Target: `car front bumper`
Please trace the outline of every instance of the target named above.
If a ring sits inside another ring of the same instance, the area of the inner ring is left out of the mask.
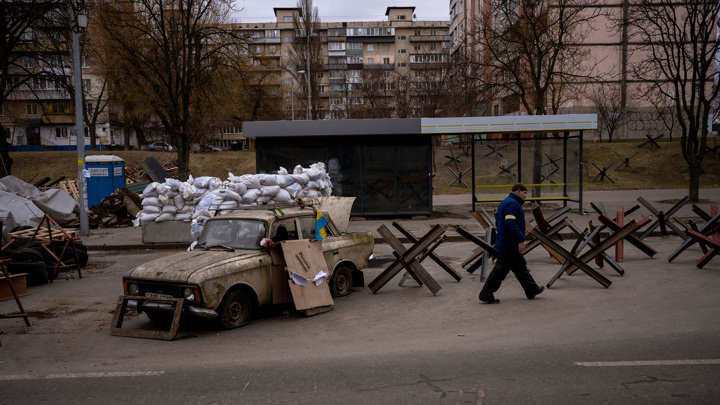
[[[137,310],[140,312],[146,310],[164,312],[175,312],[174,304],[162,302],[144,301],[138,306],[138,300],[134,299],[129,299],[127,302],[127,308]],[[214,319],[218,317],[218,313],[216,311],[191,305],[185,304],[183,307],[183,314],[203,318]]]

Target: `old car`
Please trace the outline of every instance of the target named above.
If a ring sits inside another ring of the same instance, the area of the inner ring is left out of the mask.
[[[221,328],[233,328],[248,324],[256,307],[292,302],[288,284],[288,273],[279,251],[285,240],[315,240],[316,208],[309,206],[275,209],[249,209],[208,219],[197,242],[191,250],[146,263],[127,272],[123,278],[124,296],[164,298],[184,298],[183,315],[216,319]],[[375,245],[371,232],[346,233],[350,206],[346,204],[342,214],[322,214],[328,220],[325,229],[327,235],[322,241],[322,252],[329,271],[328,284],[332,295],[336,297],[349,294],[353,286],[365,286],[361,270],[367,266]],[[167,323],[175,309],[172,304],[160,301],[128,298],[128,308],[133,308],[146,313],[151,320]],[[333,209],[343,205],[335,203]]]

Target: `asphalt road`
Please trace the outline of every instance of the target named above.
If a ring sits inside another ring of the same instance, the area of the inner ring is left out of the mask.
[[[716,403],[720,390],[720,291],[720,263],[716,260],[700,270],[693,265],[702,253],[693,247],[669,265],[665,259],[681,242],[676,238],[651,238],[647,240],[660,253],[651,259],[626,244],[623,277],[606,267],[599,271],[613,282],[608,290],[581,272],[562,277],[534,301],[527,300],[511,274],[497,294],[499,306],[478,303],[479,277],[460,270],[460,263],[469,256],[472,245],[465,243],[443,244],[436,252],[460,271],[464,278],[458,283],[430,260],[422,263],[443,288],[436,296],[409,280],[399,287],[400,274],[375,294],[366,289],[356,289],[350,296],[337,299],[333,311],[307,318],[286,307],[269,309],[245,328],[216,332],[203,323],[184,322],[177,340],[171,342],[110,336],[109,327],[123,272],[142,262],[173,253],[165,251],[133,252],[93,252],[82,279],[57,279],[53,284],[31,288],[31,295],[22,299],[34,325],[28,328],[19,320],[0,320],[0,404],[81,403],[235,404],[240,403],[318,404],[355,403],[446,403],[459,404],[572,403]],[[559,268],[559,264],[538,248],[527,257],[537,281],[544,285]],[[383,271],[391,257],[387,245],[377,245],[375,266],[365,270],[367,284]],[[2,301],[0,313],[14,312],[13,301]],[[146,323],[144,316],[134,322]]]

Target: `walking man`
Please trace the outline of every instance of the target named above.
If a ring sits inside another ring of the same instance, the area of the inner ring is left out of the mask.
[[[490,304],[496,304],[501,301],[495,298],[494,294],[498,289],[510,270],[512,270],[523,289],[527,298],[532,299],[544,291],[544,287],[538,286],[529,272],[523,254],[527,246],[525,239],[525,221],[524,212],[522,208],[527,194],[527,189],[524,184],[519,183],[512,186],[510,195],[503,200],[498,208],[496,224],[497,228],[497,237],[495,245],[497,252],[497,262],[488,277],[479,295],[480,301]]]

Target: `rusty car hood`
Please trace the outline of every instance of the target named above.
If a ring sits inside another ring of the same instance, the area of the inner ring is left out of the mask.
[[[190,277],[199,272],[211,271],[215,268],[227,266],[253,268],[257,267],[267,253],[260,250],[239,250],[231,251],[211,250],[205,251],[197,249],[192,251],[179,253],[145,263],[135,268],[130,275],[130,278],[140,280],[165,281],[185,283],[189,281]]]

